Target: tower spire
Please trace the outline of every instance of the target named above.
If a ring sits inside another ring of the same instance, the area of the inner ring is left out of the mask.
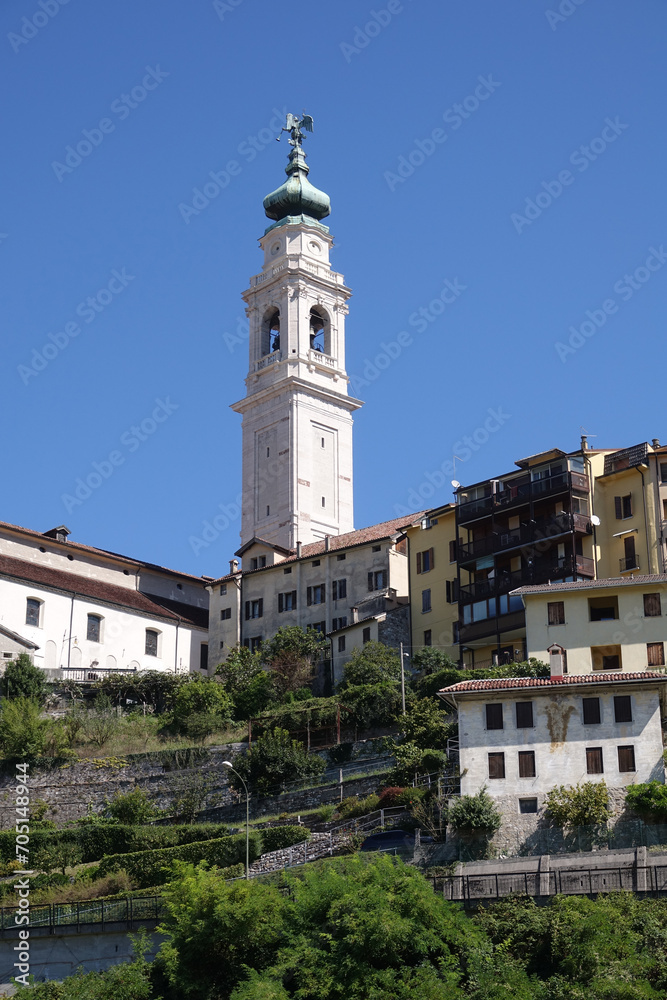
[[[306,155],[302,146],[304,131],[313,132],[313,118],[305,113],[302,119],[297,119],[293,114],[287,114],[286,124],[281,131],[289,134],[288,141],[292,148],[288,158],[288,164],[285,170],[289,178],[277,189],[264,198],[263,204],[266,216],[276,221],[270,228],[275,228],[290,219],[294,221],[301,217],[305,220],[318,221],[330,215],[330,200],[327,194],[314,187],[308,180],[309,167],[306,162]]]

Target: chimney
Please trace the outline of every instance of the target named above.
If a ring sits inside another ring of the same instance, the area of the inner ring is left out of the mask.
[[[237,559],[232,559],[229,561],[230,569],[230,574],[234,574],[238,572],[239,563]]]
[[[660,443],[659,439],[653,437],[652,442],[652,446],[655,450],[656,449],[660,448]]]
[[[354,624],[358,622],[359,618],[359,612],[357,607],[353,607],[349,610],[351,610],[352,624]]]
[[[301,558],[302,554],[302,542],[297,540],[296,544],[296,548],[297,558]]]
[[[584,451],[588,450],[589,446],[588,445],[588,440],[586,435],[582,435],[581,438],[581,450]]]
[[[65,525],[62,525],[43,533],[45,537],[53,538],[59,542],[66,542],[71,532]]]
[[[328,536],[325,536],[325,552],[329,552],[330,550],[330,536],[326,535]]]
[[[565,656],[565,649],[558,644],[554,644],[547,649],[550,656],[550,673],[551,679],[561,679],[566,671],[564,666]]]

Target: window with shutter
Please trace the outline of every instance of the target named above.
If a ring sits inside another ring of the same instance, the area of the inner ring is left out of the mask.
[[[245,605],[245,620],[249,620],[250,618],[250,602],[246,600]]]
[[[660,463],[660,479],[663,484],[667,483],[667,463]]]
[[[333,600],[345,599],[347,595],[346,579],[342,579],[338,580],[334,580],[332,586],[332,594]]]
[[[643,594],[644,616],[647,617],[656,617],[661,616],[661,598],[659,593]]]
[[[587,774],[599,774],[603,773],[603,759],[602,748],[599,747],[595,748],[586,748],[586,754]]]
[[[547,606],[548,612],[548,625],[561,625],[565,624],[564,601],[558,601],[556,602],[548,602]]]
[[[338,652],[344,652],[346,647],[346,637],[341,635],[338,639]]]
[[[633,512],[632,509],[632,493],[622,497],[623,513],[623,518],[626,519],[632,517]]]
[[[226,608],[221,610],[220,615],[221,620],[231,620],[231,608]]]
[[[630,745],[628,746],[620,746],[617,748],[618,754],[618,764],[619,772],[633,772],[636,770],[635,763],[635,755],[634,746]]]
[[[372,571],[368,573],[368,590],[373,592],[374,588],[374,575]]]
[[[278,612],[281,613],[284,611],[284,596],[282,593],[278,595]]]
[[[450,540],[449,545],[449,562],[457,562],[457,544],[456,540]]]
[[[312,587],[307,587],[307,605],[310,606],[312,605]]]
[[[501,730],[504,728],[503,723],[503,708],[502,704],[496,703],[494,704],[486,704],[485,708],[486,712],[486,730]]]
[[[626,494],[628,495],[614,497],[615,511],[615,515],[616,519],[626,519],[632,517],[632,494]]]
[[[527,702],[516,702],[516,724],[517,728],[530,728],[534,727],[533,714],[533,704],[531,700]]]
[[[424,646],[429,647],[432,645],[432,630],[425,630],[423,636],[423,642]]]
[[[362,641],[364,644],[371,641],[371,631],[370,627],[365,627],[362,632]]]
[[[615,723],[627,723],[632,721],[632,709],[631,696],[614,696],[614,705]]]
[[[536,772],[535,755],[534,751],[521,751],[518,753],[519,773],[519,777],[526,778],[532,778],[536,776]]]
[[[591,698],[582,698],[583,712],[583,721],[584,725],[595,725],[600,724],[601,720],[600,705],[600,699],[596,697]]]
[[[505,754],[502,752],[494,752],[488,754],[488,759],[489,779],[505,779]]]
[[[665,666],[664,646],[664,642],[652,642],[647,644],[647,658],[648,666],[650,667]]]
[[[418,552],[416,555],[416,570],[417,574],[422,574],[422,553]]]
[[[623,515],[622,510],[622,499],[619,495],[614,497],[615,513],[615,519],[622,519]]]
[[[446,583],[446,603],[452,603],[452,586],[451,581],[447,580]]]
[[[426,613],[431,611],[431,590],[427,589],[422,591],[422,613]]]

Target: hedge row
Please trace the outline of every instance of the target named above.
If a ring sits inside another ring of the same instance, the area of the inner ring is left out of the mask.
[[[102,877],[116,871],[125,870],[134,883],[140,888],[163,885],[166,880],[166,874],[174,861],[184,861],[197,864],[205,860],[209,865],[224,868],[244,862],[246,849],[246,834],[238,835],[157,850],[112,855],[103,858],[98,867],[98,876]],[[261,856],[261,836],[253,831],[249,839],[249,855],[251,864]]]
[[[176,846],[219,838],[229,834],[228,826],[221,824],[183,824],[167,826],[141,826],[102,824],[87,824],[76,827],[59,830],[33,830],[30,834],[30,852],[37,860],[40,849],[67,844],[75,844],[81,849],[83,862],[97,861],[107,855],[135,852]],[[0,861],[7,862],[15,858],[16,832],[2,831],[0,835]]]

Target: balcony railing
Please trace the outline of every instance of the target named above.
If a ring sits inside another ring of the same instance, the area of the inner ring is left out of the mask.
[[[481,539],[459,544],[459,561],[465,562],[500,551],[527,545],[574,531],[581,534],[590,533],[592,529],[589,517],[575,513],[561,512],[550,517],[539,519],[529,524],[525,524],[515,528],[496,531]]]
[[[538,499],[572,490],[588,492],[589,488],[588,476],[577,472],[565,472],[542,479],[532,481],[526,478],[518,479],[510,483],[505,489],[494,494],[459,504],[458,509],[458,521],[461,523],[479,518],[498,509],[504,509],[528,503],[532,499]]]
[[[495,636],[499,630],[501,633],[521,629],[525,626],[525,612],[521,610],[502,615],[481,620],[464,625],[460,625],[459,634],[459,641],[464,644],[490,636]]]
[[[254,363],[254,371],[259,371],[279,361],[280,359],[280,351],[278,350],[261,358]]]
[[[460,586],[460,600],[465,603],[473,602],[504,593],[525,585],[536,585],[565,578],[574,575],[594,578],[594,564],[592,559],[577,555],[574,561],[570,556],[554,561],[537,561],[532,565],[512,572],[502,571],[489,578]]]
[[[621,558],[619,562],[620,566],[620,572],[625,572],[633,570],[640,570],[639,560],[637,556],[633,556],[628,558]]]

